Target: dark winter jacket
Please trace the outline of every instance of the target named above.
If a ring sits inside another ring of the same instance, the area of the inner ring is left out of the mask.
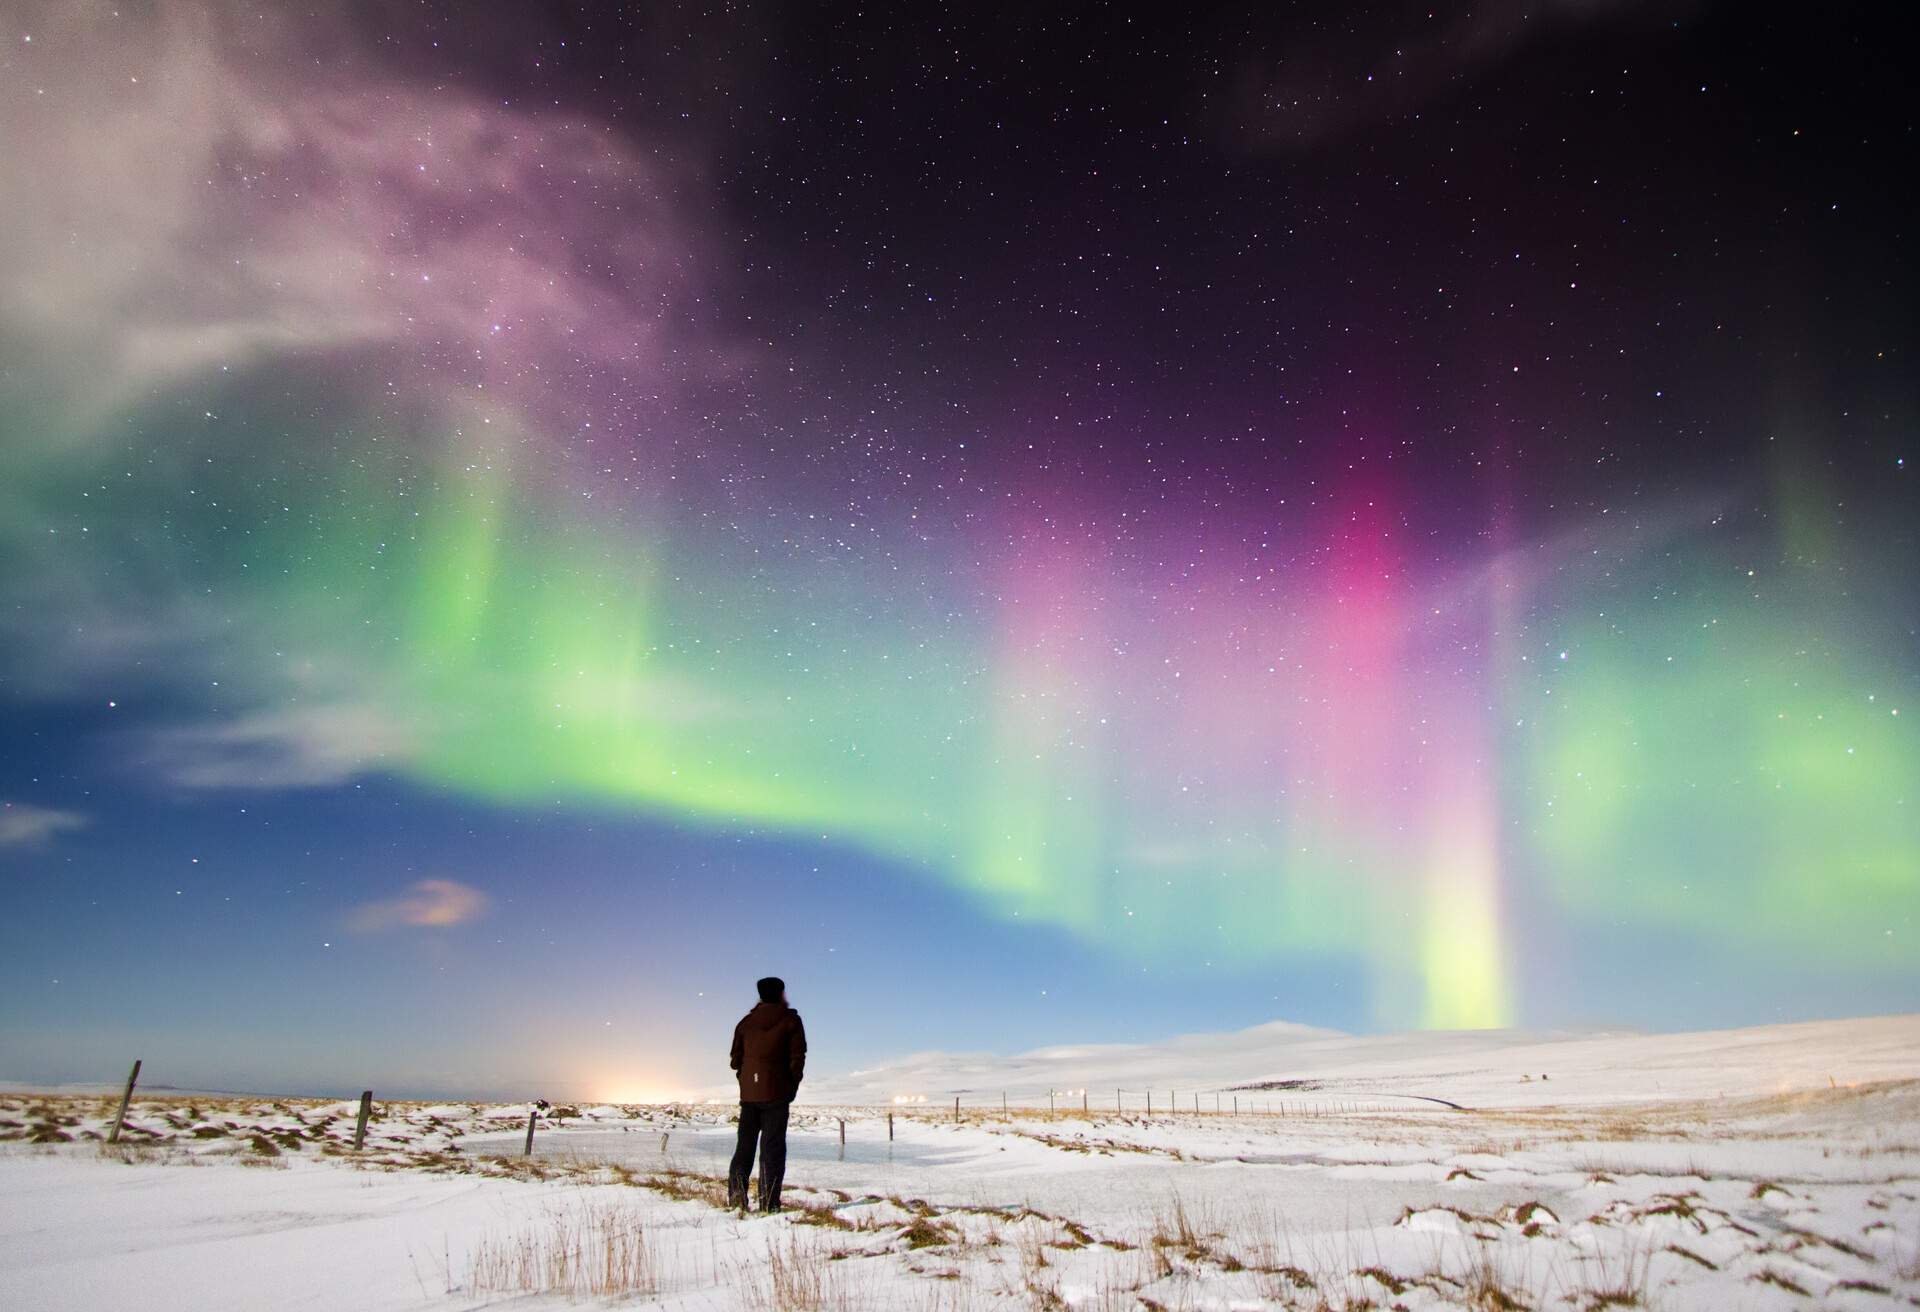
[[[792,1102],[803,1077],[807,1046],[800,1014],[780,1002],[758,1004],[735,1026],[730,1063],[738,1075],[742,1102]]]

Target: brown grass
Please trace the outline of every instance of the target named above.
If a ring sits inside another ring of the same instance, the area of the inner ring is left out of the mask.
[[[1616,1250],[1603,1247],[1581,1259],[1580,1281],[1568,1291],[1569,1299],[1588,1312],[1602,1312],[1606,1308],[1645,1307],[1651,1281],[1652,1249],[1637,1241],[1629,1241],[1625,1247]],[[1694,1260],[1704,1263],[1697,1255],[1688,1253]]]
[[[629,1177],[621,1182],[638,1185],[678,1201],[696,1201],[723,1210],[727,1208],[727,1182],[724,1177],[672,1168],[664,1168],[652,1172],[637,1181]],[[750,1181],[749,1197],[753,1193]]]
[[[900,1232],[909,1250],[938,1246],[952,1243],[957,1237],[949,1225],[930,1220],[923,1216],[917,1216]]]
[[[842,1255],[825,1247],[818,1239],[806,1237],[801,1231],[786,1230],[771,1237],[764,1262],[744,1264],[736,1270],[737,1306],[748,1312],[820,1312],[847,1307],[852,1301],[846,1283],[845,1264],[835,1264],[832,1259]]]
[[[1708,1270],[1715,1271],[1720,1269],[1718,1265],[1700,1254],[1684,1246],[1676,1244],[1668,1244],[1666,1251],[1671,1252]]]
[[[1784,1274],[1770,1268],[1751,1277],[1755,1282],[1774,1286],[1803,1297],[1812,1297],[1805,1288]]]
[[[541,1221],[503,1239],[482,1240],[471,1255],[464,1292],[478,1296],[557,1293],[572,1297],[652,1294],[659,1289],[647,1232],[638,1217],[627,1209],[607,1204],[585,1204],[553,1210]]]

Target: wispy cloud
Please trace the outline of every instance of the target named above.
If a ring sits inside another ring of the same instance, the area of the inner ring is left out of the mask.
[[[377,932],[406,927],[442,928],[461,924],[478,918],[485,913],[490,900],[481,891],[450,879],[428,879],[416,883],[400,897],[366,903],[354,909],[350,919],[351,928],[364,932]]]
[[[1649,31],[1678,24],[1706,6],[1699,0],[1498,0],[1436,13],[1434,6],[1405,0],[1371,7],[1369,24],[1326,24],[1276,5],[1268,22],[1237,33],[1227,112],[1235,140],[1256,150],[1290,152],[1307,150],[1347,131],[1387,121],[1451,94],[1553,34],[1595,26],[1630,24]]]
[[[488,388],[539,394],[545,413],[580,400],[580,389],[547,382],[585,363],[676,369],[688,317],[670,308],[691,296],[689,259],[703,239],[674,208],[682,172],[659,152],[638,149],[578,118],[380,76],[373,62],[325,71],[306,52],[316,44],[357,39],[323,17],[252,13],[228,0],[186,0],[111,19],[55,1],[28,5],[35,44],[9,52],[9,75],[0,81],[0,122],[35,126],[10,134],[0,167],[0,263],[12,355],[30,349],[44,385],[65,386],[65,411],[99,420],[105,404],[134,402],[173,381],[279,358],[385,343],[429,340],[499,367]],[[229,178],[271,173],[285,184],[272,189],[230,184]],[[587,185],[547,186],[556,171]]]
[[[80,813],[16,802],[0,803],[0,848],[15,848],[41,845],[61,833],[81,829],[89,823],[88,818]]]
[[[397,717],[373,705],[335,703],[252,713],[224,723],[171,728],[154,734],[147,757],[168,781],[181,787],[210,789],[323,787],[338,784],[369,770],[397,768],[405,762],[413,747],[413,734]]]

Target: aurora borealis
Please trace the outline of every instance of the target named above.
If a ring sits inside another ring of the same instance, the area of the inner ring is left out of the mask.
[[[1807,37],[1727,6],[1497,7],[1472,20],[1088,12],[951,19],[569,6],[326,6],[300,17],[216,4],[9,6],[0,71],[0,673],[10,917],[0,947],[8,1078],[85,1078],[142,1034],[173,1034],[180,1083],[387,1079],[430,1090],[700,1088],[713,1024],[760,972],[792,980],[823,1060],[847,1064],[904,1048],[1136,1037],[1276,1018],[1355,1028],[1749,1022],[1920,1006],[1920,794],[1910,222],[1885,179],[1910,150],[1910,110],[1863,14]],[[919,978],[948,998],[948,1025],[895,1013],[894,982]],[[533,1000],[593,999],[565,1021]]]

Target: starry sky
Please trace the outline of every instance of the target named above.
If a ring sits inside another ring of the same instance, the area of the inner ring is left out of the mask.
[[[827,1072],[914,1050],[1140,1040],[1282,1019],[1347,1029],[1724,1025],[1920,1009],[1920,517],[1907,460],[1920,413],[1910,203],[1915,113],[1886,6],[1797,13],[1706,2],[1242,7],[318,4],[13,0],[0,15],[0,1079],[111,1080],[139,1055],[153,1080],[192,1087],[635,1099],[725,1086],[724,1044],[758,974],[785,975]]]

